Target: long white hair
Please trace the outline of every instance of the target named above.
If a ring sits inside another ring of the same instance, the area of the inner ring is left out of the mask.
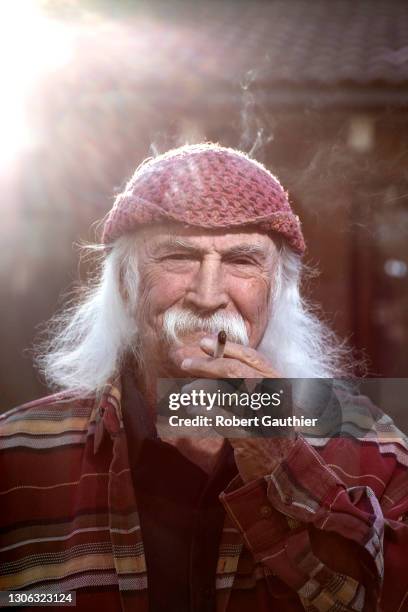
[[[134,234],[118,239],[104,259],[98,281],[85,290],[82,301],[69,304],[46,325],[42,340],[36,347],[35,363],[50,389],[69,390],[71,396],[87,397],[100,393],[107,382],[120,368],[129,354],[134,356],[142,372],[144,367],[142,354],[139,347],[137,323],[134,315],[138,301],[138,274],[136,241]],[[288,247],[282,244],[280,248],[274,281],[269,321],[258,350],[266,356],[281,375],[286,378],[333,378],[347,375],[350,369],[350,351],[319,318],[300,295],[302,264],[300,258]],[[121,286],[125,288],[128,300],[123,298]]]

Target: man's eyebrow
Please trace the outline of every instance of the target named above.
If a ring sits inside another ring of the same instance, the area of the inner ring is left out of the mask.
[[[235,245],[229,248],[222,252],[223,255],[231,256],[246,255],[253,255],[258,256],[262,258],[266,257],[265,249],[259,245],[243,243],[241,244]]]
[[[158,250],[164,250],[174,248],[182,249],[190,251],[190,252],[203,253],[205,252],[205,250],[189,242],[177,237],[169,237],[168,239],[158,244]]]
[[[266,258],[265,248],[260,245],[244,243],[241,243],[225,249],[221,249],[220,253],[224,256],[255,255],[264,259]],[[207,250],[181,238],[175,237],[170,237],[169,239],[163,242],[158,245],[158,250],[164,250],[174,248],[182,249],[192,253],[205,254]]]

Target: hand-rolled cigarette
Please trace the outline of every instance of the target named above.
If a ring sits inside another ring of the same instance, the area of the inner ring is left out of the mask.
[[[214,358],[220,358],[224,356],[225,349],[225,345],[227,340],[227,335],[225,331],[224,330],[220,330],[218,334],[216,348],[214,354]]]

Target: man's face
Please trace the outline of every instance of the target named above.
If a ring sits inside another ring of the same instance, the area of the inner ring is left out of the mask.
[[[218,231],[186,229],[175,224],[171,226],[155,225],[146,229],[138,243],[141,305],[139,327],[144,347],[150,355],[159,355],[163,350],[163,321],[167,310],[174,309],[190,312],[204,320],[217,312],[242,317],[247,333],[249,346],[256,347],[262,338],[267,323],[271,290],[277,257],[277,249],[271,238],[265,234],[243,229],[225,232]],[[198,347],[199,341],[206,333],[195,329],[183,334],[179,339],[183,343]]]

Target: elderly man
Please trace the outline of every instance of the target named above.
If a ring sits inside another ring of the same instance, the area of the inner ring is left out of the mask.
[[[293,214],[283,187],[265,167],[238,151],[209,144],[181,147],[142,164],[116,201],[103,226],[104,261],[101,276],[79,303],[61,314],[51,327],[49,344],[37,363],[57,394],[14,409],[0,419],[1,474],[0,589],[32,595],[76,592],[76,609],[91,610],[230,612],[244,610],[274,611],[399,611],[408,609],[406,559],[408,551],[408,446],[390,420],[358,396],[358,410],[373,413],[376,426],[369,436],[312,441],[299,434],[288,438],[159,437],[156,425],[157,383],[158,378],[233,379],[340,377],[346,373],[347,355],[330,331],[307,309],[299,293],[303,238],[298,217]],[[222,328],[227,334],[224,357],[216,357],[216,333]]]

